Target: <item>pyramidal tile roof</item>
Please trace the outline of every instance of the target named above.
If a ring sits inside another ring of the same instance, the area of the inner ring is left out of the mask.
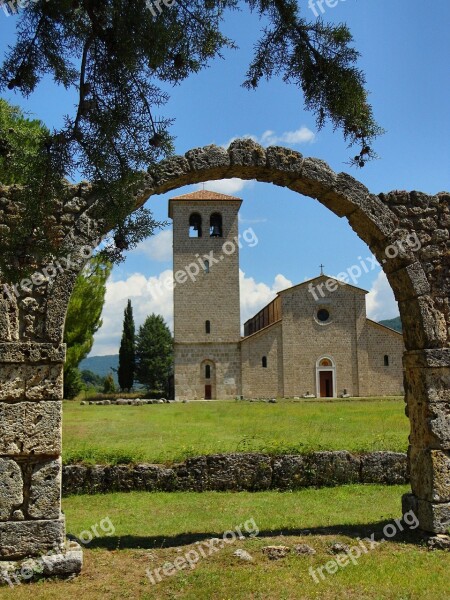
[[[212,191],[206,190],[197,190],[197,191],[171,198],[171,200],[241,200],[241,198],[236,197]]]

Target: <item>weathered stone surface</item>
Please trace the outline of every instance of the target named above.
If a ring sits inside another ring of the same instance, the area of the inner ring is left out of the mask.
[[[450,450],[450,402],[428,402],[420,399],[418,400],[410,394],[406,394],[407,408],[406,412],[410,419],[411,423],[410,443],[417,448],[427,448]]]
[[[19,508],[23,502],[23,482],[21,469],[15,461],[8,459],[0,458],[0,520],[7,520],[11,518],[13,511]]]
[[[303,162],[303,155],[300,153],[284,147],[272,146],[266,149],[267,166],[272,170],[276,179],[276,183],[286,185],[289,180],[300,178]]]
[[[359,206],[356,211],[352,213],[347,217],[352,228],[361,235],[363,235],[367,243],[383,243],[386,239],[395,229],[396,224],[394,215],[384,206],[377,196],[370,194],[368,196],[359,198],[358,202]]]
[[[41,454],[58,456],[61,452],[61,420],[62,406],[61,402],[44,401],[40,402],[21,402],[12,404],[0,402],[0,423],[2,423],[2,434],[0,438],[0,454],[9,456],[30,454],[37,455]]]
[[[408,452],[410,464],[410,474],[412,491],[417,497],[430,502],[450,502],[450,451],[433,450],[410,447]]]
[[[448,533],[450,526],[450,503],[433,503],[418,499],[417,510],[416,516],[417,516],[419,520],[421,529],[428,532],[444,534]]]
[[[403,359],[405,369],[410,369],[428,367],[437,368],[446,367],[450,368],[450,348],[439,348],[437,349],[428,349],[405,352]]]
[[[36,365],[0,363],[0,401],[39,400],[58,400],[62,399],[63,393],[63,364]]]
[[[361,483],[379,483],[392,485],[408,483],[407,466],[407,458],[404,453],[386,452],[375,452],[361,456]]]
[[[56,520],[24,521],[16,521],[0,522],[0,558],[3,560],[16,560],[27,557],[34,556],[40,556],[54,549],[55,544],[60,552],[63,553],[64,543],[64,528],[65,530],[64,516]]]
[[[209,145],[209,146],[193,149],[186,153],[186,157],[193,171],[209,171],[208,176],[211,177],[211,172],[215,172],[216,168],[222,170],[230,166],[230,158],[228,153],[224,148],[213,145]]]
[[[63,363],[65,359],[65,345],[62,344],[58,345],[42,343],[43,344],[28,342],[24,343],[14,342],[9,343],[0,343],[0,363],[34,363],[38,362],[45,363],[55,362],[59,363]]]
[[[439,348],[445,345],[447,338],[447,326],[444,314],[436,306],[433,300],[428,296],[422,296],[417,298],[414,302],[408,300],[399,302],[400,313],[402,320],[404,331],[405,344],[407,349],[415,350],[425,348]]]
[[[181,186],[183,181],[189,184],[189,179],[187,175],[190,171],[190,167],[189,162],[185,156],[174,156],[163,160],[149,170],[149,174],[153,179],[156,193],[162,193]]]
[[[300,455],[287,455],[273,458],[273,468],[272,483],[273,487],[283,490],[288,489],[295,489],[307,486],[313,484],[314,479],[313,474],[308,467],[307,457]]]
[[[407,379],[405,383],[405,390],[407,401],[411,398],[418,402],[434,402],[438,403],[443,402],[445,403],[450,402],[450,367],[440,368],[410,368],[406,367],[407,373]]]
[[[31,518],[40,519],[57,519],[60,517],[61,479],[61,459],[59,459],[37,464],[33,469],[31,479],[30,495],[28,505],[28,513]]]
[[[403,301],[412,299],[422,295],[430,294],[430,286],[423,268],[420,262],[416,261],[416,262],[397,271],[389,274],[388,278],[396,297],[397,301]]]
[[[319,159],[311,158],[305,158],[302,165],[301,175],[294,183],[289,185],[289,188],[308,196],[317,197],[333,188],[337,180],[337,176],[327,163]]]
[[[308,458],[307,467],[312,475],[313,484],[318,486],[327,485],[336,485],[359,482],[360,458],[345,451],[325,452],[312,453]]]
[[[233,166],[238,166],[242,168],[241,174],[247,176],[254,174],[262,173],[263,169],[266,165],[266,152],[264,148],[252,140],[250,139],[240,139],[232,142],[227,150],[230,157],[230,164]],[[232,171],[236,174],[236,170]]]

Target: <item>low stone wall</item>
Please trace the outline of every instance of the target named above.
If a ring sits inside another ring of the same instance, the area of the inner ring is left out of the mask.
[[[331,486],[354,483],[378,483],[390,485],[409,483],[406,454],[390,452],[376,452],[358,455],[343,451],[330,452],[318,452],[307,455],[290,455],[274,456],[252,453],[218,454],[189,459],[185,462],[168,467],[160,465],[143,464],[137,465],[97,466],[68,465],[63,468],[63,495],[80,494],[93,494],[120,491],[162,491],[166,492],[183,491],[239,491],[292,490],[312,486]]]

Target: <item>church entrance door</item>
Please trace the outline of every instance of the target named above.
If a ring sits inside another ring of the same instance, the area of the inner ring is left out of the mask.
[[[212,386],[207,384],[206,386],[205,384],[205,397],[204,395],[205,400],[211,400],[212,398]]]
[[[333,397],[333,371],[320,371],[319,375],[320,379],[320,397]]]

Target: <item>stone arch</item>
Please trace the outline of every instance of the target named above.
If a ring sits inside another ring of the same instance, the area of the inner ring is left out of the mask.
[[[227,150],[214,146],[192,149],[184,155],[165,159],[145,173],[132,191],[135,210],[149,198],[193,183],[236,177],[275,184],[316,199],[341,218],[345,217],[354,231],[367,244],[382,266],[397,299],[404,327],[405,354],[404,358],[407,413],[411,422],[410,446],[408,451],[412,491],[404,500],[404,510],[414,509],[419,519],[421,528],[429,532],[446,533],[450,525],[450,360],[449,337],[450,314],[449,193],[431,196],[418,192],[397,191],[375,196],[362,184],[346,173],[335,173],[325,162],[282,147],[264,148],[248,139],[234,141]],[[55,211],[55,221],[65,236],[72,262],[49,280],[24,290],[17,299],[12,289],[2,288],[0,300],[0,409],[6,433],[0,440],[0,456],[10,470],[17,464],[33,474],[22,486],[27,487],[22,506],[16,498],[10,508],[4,508],[0,520],[0,555],[4,560],[43,554],[55,544],[63,547],[65,531],[59,503],[60,478],[62,371],[64,356],[62,340],[65,314],[76,276],[86,262],[82,248],[96,245],[96,240],[110,229],[107,204],[87,182],[69,186]],[[14,188],[2,188],[0,202],[0,230],[14,222]],[[53,499],[41,503],[43,496]]]

